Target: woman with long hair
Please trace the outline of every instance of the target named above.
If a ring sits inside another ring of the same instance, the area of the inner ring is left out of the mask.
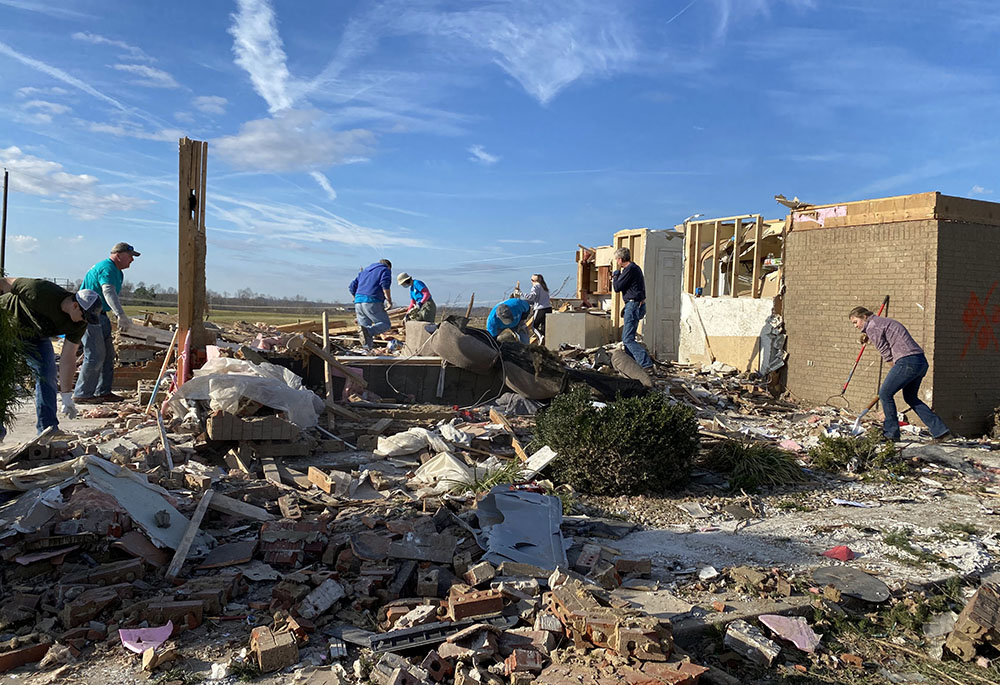
[[[536,273],[531,276],[532,288],[525,298],[528,302],[532,303],[533,309],[532,329],[538,338],[540,344],[544,343],[545,323],[546,316],[552,311],[549,289],[542,275]]]

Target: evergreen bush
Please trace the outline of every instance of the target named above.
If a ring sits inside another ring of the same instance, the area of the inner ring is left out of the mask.
[[[698,424],[691,409],[680,404],[671,404],[663,394],[653,393],[640,397],[618,399],[600,408],[593,405],[589,388],[581,385],[568,393],[557,396],[546,410],[539,413],[536,422],[536,445],[548,445],[560,455],[551,466],[553,478],[585,494],[604,495],[657,494],[684,484],[689,477],[692,463],[699,446]]]
[[[15,411],[28,395],[28,378],[30,373],[24,355],[23,345],[19,336],[16,322],[8,311],[0,306],[0,425],[10,429],[12,425]]]

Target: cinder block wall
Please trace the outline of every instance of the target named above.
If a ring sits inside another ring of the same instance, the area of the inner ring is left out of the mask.
[[[935,355],[931,365],[934,390],[934,408],[954,432],[966,435],[980,435],[989,429],[993,409],[1000,405],[1000,263],[1000,227],[941,221],[938,230],[938,281],[935,329]]]
[[[932,367],[921,388],[921,397],[931,405],[935,384],[935,331],[938,234],[937,221],[928,220],[864,226],[791,231],[786,241],[784,314],[788,339],[787,387],[798,399],[819,403],[839,393],[859,351],[858,332],[851,326],[846,314],[860,304],[876,312],[885,294],[890,295],[889,316],[901,321],[924,349]],[[870,345],[866,350],[847,392],[851,409],[858,411],[877,394],[880,354]],[[883,377],[889,368],[883,365]]]

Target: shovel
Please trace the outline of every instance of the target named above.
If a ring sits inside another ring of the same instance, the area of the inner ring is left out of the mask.
[[[851,435],[856,436],[861,435],[864,431],[861,427],[861,421],[866,414],[872,409],[879,400],[879,397],[876,396],[864,409],[858,416],[855,421],[851,430]]]

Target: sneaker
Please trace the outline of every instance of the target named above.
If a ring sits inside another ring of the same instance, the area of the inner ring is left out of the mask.
[[[122,402],[127,401],[127,398],[121,396],[113,393],[108,393],[97,398],[100,403],[105,403]]]
[[[934,445],[943,443],[953,438],[952,434],[949,431],[939,436],[932,438],[929,444],[934,444]]]
[[[84,397],[74,396],[73,399],[75,404],[100,404],[103,400],[99,397],[94,396]]]

